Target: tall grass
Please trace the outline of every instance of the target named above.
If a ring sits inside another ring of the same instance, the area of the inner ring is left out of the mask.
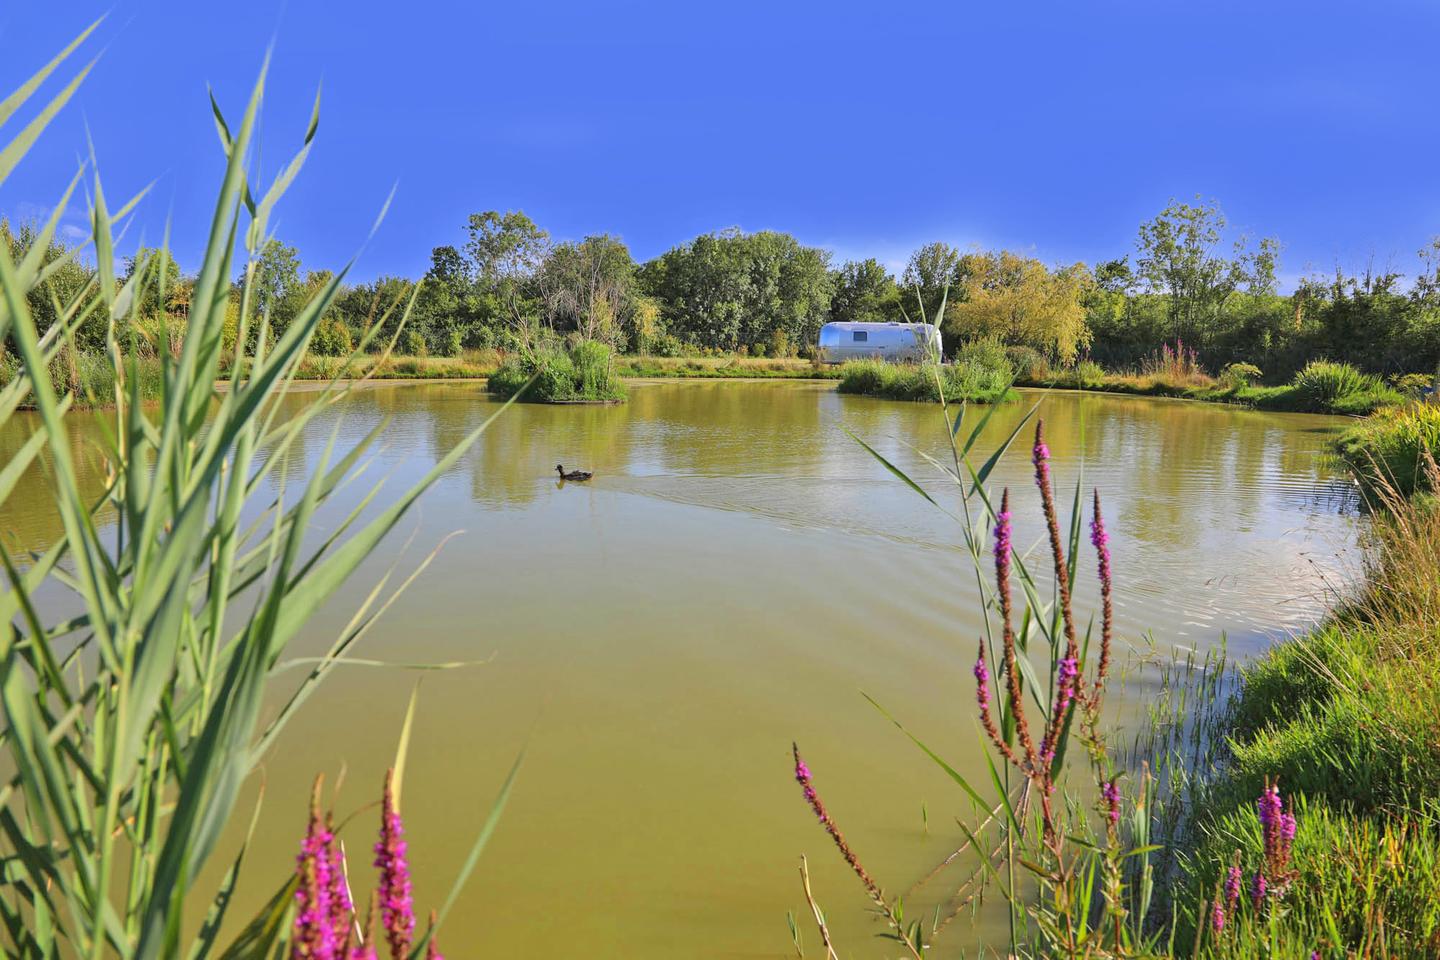
[[[17,361],[0,395],[0,426],[23,402],[33,405],[43,426],[0,471],[1,503],[40,456],[65,535],[40,556],[17,556],[0,547],[6,587],[0,597],[0,695],[6,772],[0,786],[0,925],[7,955],[148,958],[214,956],[245,855],[243,847],[214,887],[197,883],[235,811],[242,785],[299,708],[388,605],[382,583],[274,713],[261,712],[270,677],[287,666],[286,646],[482,430],[483,424],[391,504],[363,520],[379,486],[320,543],[309,536],[316,513],[357,471],[383,424],[351,450],[338,449],[334,434],[310,477],[286,477],[282,465],[294,439],[344,392],[333,387],[288,420],[278,405],[349,268],[340,269],[277,337],[254,311],[257,260],[275,205],[304,164],[316,131],[319,101],[297,151],[272,184],[257,183],[248,165],[265,81],[264,69],[237,124],[213,111],[226,161],[182,343],[159,354],[159,406],[149,405],[143,366],[115,334],[132,323],[140,292],[165,281],[153,259],[122,284],[116,281],[115,237],[141,197],[111,207],[98,174],[82,165],[31,248],[17,260],[0,250],[0,342],[11,342]],[[77,325],[97,316],[105,321],[113,380],[81,373],[80,382],[111,393],[104,444],[108,483],[99,504],[84,494],[74,465],[65,412],[79,400],[74,382],[54,372]],[[25,298],[49,277],[40,257],[81,181],[87,179],[97,281],[61,304],[59,321],[41,338]],[[85,78],[83,67],[0,150],[1,183]],[[238,342],[256,344],[217,394],[230,278],[242,270]],[[95,29],[94,25],[0,105],[0,124],[7,123]],[[229,956],[266,956],[283,949],[287,928],[261,925],[262,943],[242,937]],[[186,925],[197,902],[206,906],[203,925]],[[51,604],[56,589],[71,597],[58,611]],[[283,916],[290,903],[283,889],[274,902]],[[108,529],[98,519],[102,510],[115,518]]]

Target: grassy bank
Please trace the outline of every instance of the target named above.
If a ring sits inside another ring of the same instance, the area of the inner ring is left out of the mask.
[[[1401,496],[1440,492],[1435,482],[1433,451],[1440,451],[1440,403],[1413,403],[1383,409],[1345,432],[1337,441],[1336,450],[1371,499],[1384,499],[1390,487]]]
[[[1264,933],[1284,948],[1275,955],[1308,956],[1309,949],[1321,949],[1320,956],[1432,957],[1440,955],[1440,512],[1427,500],[1403,501],[1391,486],[1389,510],[1375,520],[1364,587],[1315,631],[1282,643],[1243,672],[1243,683],[1221,725],[1210,733],[1227,738],[1230,756],[1207,786],[1186,846],[1196,897],[1213,891],[1239,848],[1242,858],[1254,862],[1262,842],[1254,804],[1268,778],[1277,778],[1292,800],[1296,823],[1293,861],[1295,873],[1280,913]]]
[[[1222,403],[1234,403],[1266,410],[1364,416],[1383,408],[1405,402],[1409,397],[1372,375],[1365,374],[1346,364],[1319,361],[1309,364],[1288,383],[1269,386],[1252,383],[1250,375],[1238,374],[1216,378],[1183,366],[1130,372],[1109,372],[1087,362],[1065,371],[1022,371],[1015,382],[1023,386],[1075,389],[1135,395],[1170,397]]]
[[[942,390],[946,402],[997,403],[1018,398],[1012,387],[1012,376],[1008,367],[987,365],[974,361],[960,360],[953,364],[899,364],[878,360],[859,360],[845,363],[839,369],[839,392],[898,400],[939,402]]]
[[[839,367],[819,365],[809,360],[797,358],[758,358],[735,355],[715,357],[677,357],[669,358],[626,355],[617,358],[615,370],[619,376],[629,378],[772,379],[839,379]]]

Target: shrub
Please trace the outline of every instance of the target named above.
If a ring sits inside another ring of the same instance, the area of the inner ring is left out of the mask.
[[[446,357],[455,357],[461,354],[463,347],[463,338],[458,330],[452,329],[440,333],[433,351],[436,355]]]
[[[997,402],[1011,398],[1012,377],[1008,365],[997,369],[974,360],[961,360],[949,365],[921,364],[897,364],[875,359],[848,361],[840,367],[839,392],[894,399],[939,401],[942,388],[946,401]]]
[[[1233,390],[1243,389],[1261,378],[1262,372],[1257,366],[1248,363],[1239,362],[1229,364],[1221,370],[1219,378],[1226,387]]]
[[[611,389],[613,353],[609,347],[602,343],[594,341],[583,341],[573,348],[570,355],[575,373],[576,387],[582,397],[600,397],[608,395]]]
[[[345,356],[353,351],[353,343],[349,330],[343,323],[332,319],[327,319],[320,323],[311,341],[310,349],[316,355],[326,357]]]
[[[996,337],[984,337],[971,340],[962,344],[956,353],[956,363],[973,362],[1005,373],[1013,379],[1015,369],[1001,340]]]
[[[401,353],[410,356],[426,356],[426,346],[424,338],[416,331],[408,328],[403,334],[400,341]]]
[[[1007,360],[1019,379],[1029,382],[1045,381],[1051,375],[1048,360],[1039,352],[1029,346],[1018,345],[1005,348]]]
[[[1178,338],[1174,344],[1162,344],[1158,352],[1147,357],[1142,361],[1141,372],[1145,375],[1162,379],[1174,384],[1184,384],[1196,381],[1209,382],[1209,377],[1199,363],[1197,350],[1186,345]]]
[[[1389,378],[1390,385],[1396,390],[1413,399],[1418,398],[1430,391],[1434,390],[1437,380],[1440,375],[1424,373],[1397,374]]]
[[[508,359],[490,376],[487,388],[494,395],[510,397],[524,389],[519,399],[531,402],[558,402],[584,400],[606,400],[623,399],[625,392],[612,373],[613,354],[609,346],[595,341],[580,341],[568,352],[552,347],[542,348],[529,357],[516,356]],[[533,376],[534,381],[527,390],[523,388]]]
[[[1090,360],[1081,360],[1074,369],[1075,385],[1083,389],[1091,389],[1103,386],[1105,382],[1105,372],[1099,364]]]

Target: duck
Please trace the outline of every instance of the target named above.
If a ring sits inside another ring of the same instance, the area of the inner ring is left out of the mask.
[[[557,464],[556,469],[561,479],[565,481],[583,482],[591,479],[593,475],[592,472],[576,470],[567,472],[563,466]]]

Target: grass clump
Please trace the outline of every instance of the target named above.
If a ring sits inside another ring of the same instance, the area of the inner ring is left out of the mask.
[[[1336,442],[1336,451],[1371,498],[1384,495],[1376,484],[1392,486],[1402,497],[1421,492],[1438,493],[1429,463],[1440,448],[1440,403],[1413,403],[1407,405],[1384,408],[1342,434]]]
[[[530,355],[509,358],[488,378],[489,393],[505,398],[516,397],[523,402],[609,402],[623,400],[627,394],[614,370],[613,352],[607,345],[594,341],[581,341],[568,351],[552,346],[542,347]]]
[[[1014,377],[1007,361],[1003,366],[989,364],[980,359],[961,357],[951,364],[897,364],[873,359],[850,361],[840,367],[839,392],[891,399],[938,402],[942,397],[947,402],[999,403],[1014,399],[1016,395],[1012,388]]]

